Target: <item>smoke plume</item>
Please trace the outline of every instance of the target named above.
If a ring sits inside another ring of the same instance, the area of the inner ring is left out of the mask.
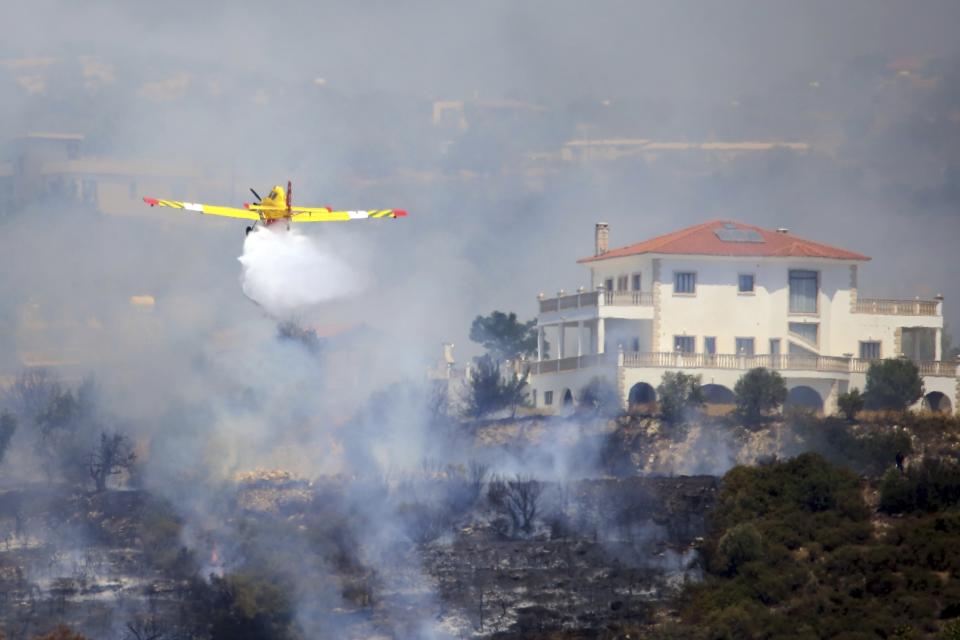
[[[241,280],[244,294],[276,317],[284,317],[302,309],[357,293],[364,287],[365,278],[336,254],[295,229],[276,231],[260,227],[246,236],[243,255],[239,259],[243,267]]]

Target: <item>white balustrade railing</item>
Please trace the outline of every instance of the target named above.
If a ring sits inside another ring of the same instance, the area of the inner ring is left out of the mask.
[[[735,354],[708,354],[700,353],[623,351],[622,356],[622,366],[630,368],[672,368],[695,369],[703,368],[741,370],[747,370],[760,367],[781,371],[816,371],[842,373],[865,373],[871,363],[879,360],[800,354],[755,355]],[[617,352],[604,354],[591,354],[530,363],[531,373],[536,374],[559,372],[618,363]],[[924,376],[957,377],[957,361],[916,361],[920,374]]]

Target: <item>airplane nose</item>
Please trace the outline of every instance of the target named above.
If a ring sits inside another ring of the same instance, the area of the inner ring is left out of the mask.
[[[403,217],[407,217],[407,211],[403,210],[394,210],[394,217],[396,218]]]

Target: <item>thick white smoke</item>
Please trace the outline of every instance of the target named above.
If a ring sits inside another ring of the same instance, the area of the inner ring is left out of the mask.
[[[245,238],[243,255],[239,259],[243,267],[241,279],[243,292],[275,317],[282,317],[314,305],[359,293],[365,286],[366,278],[333,252],[296,230],[275,230],[259,227]]]

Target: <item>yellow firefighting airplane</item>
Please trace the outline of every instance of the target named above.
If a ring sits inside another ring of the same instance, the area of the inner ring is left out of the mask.
[[[248,235],[259,223],[267,227],[283,221],[288,229],[291,222],[330,222],[377,218],[398,218],[407,216],[407,212],[399,209],[344,211],[335,211],[328,207],[292,207],[292,184],[288,181],[286,191],[279,185],[275,186],[265,198],[260,198],[256,191],[251,189],[258,202],[253,204],[244,202],[244,209],[187,202],[166,200],[144,197],[144,202],[151,206],[163,206],[197,212],[203,214],[250,220],[254,221],[253,225],[247,227],[246,231]]]

